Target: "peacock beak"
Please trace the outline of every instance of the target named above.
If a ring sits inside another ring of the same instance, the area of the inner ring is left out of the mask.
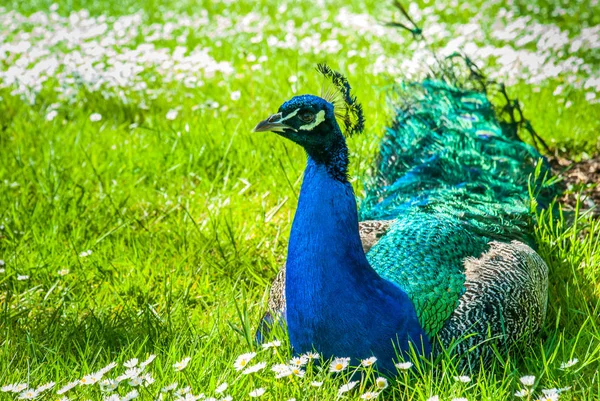
[[[282,133],[287,129],[297,131],[292,127],[283,123],[282,114],[278,113],[272,115],[265,120],[258,123],[252,132],[261,132],[270,131]]]

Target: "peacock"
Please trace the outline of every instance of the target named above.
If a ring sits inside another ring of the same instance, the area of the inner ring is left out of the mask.
[[[441,61],[438,71],[421,81],[402,84],[394,90],[393,120],[385,132],[372,171],[364,184],[364,197],[358,202],[348,178],[349,155],[347,139],[365,130],[364,113],[345,76],[320,63],[317,68],[330,82],[330,90],[321,96],[307,94],[294,97],[282,104],[277,113],[258,123],[254,132],[271,131],[302,146],[307,154],[307,164],[289,239],[287,260],[272,286],[268,312],[258,332],[261,337],[275,321],[285,322],[294,353],[317,351],[326,358],[351,357],[355,361],[374,356],[381,371],[395,372],[394,363],[416,354],[428,356],[449,348],[461,358],[462,366],[479,367],[492,361],[494,349],[503,352],[516,342],[539,331],[546,315],[549,267],[533,248],[534,209],[548,207],[556,189],[546,183],[551,171],[538,150],[520,139],[520,131],[529,127],[516,102],[508,97],[504,86],[488,81],[468,58],[455,55]]]

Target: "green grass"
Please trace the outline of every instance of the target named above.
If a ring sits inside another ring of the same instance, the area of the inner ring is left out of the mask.
[[[158,355],[149,368],[157,383],[139,390],[141,399],[155,399],[161,387],[176,381],[210,397],[216,385],[227,380],[233,399],[246,399],[249,389],[267,387],[266,399],[332,399],[346,378],[331,379],[315,366],[308,369],[305,379],[274,380],[272,371],[240,376],[232,367],[237,355],[256,349],[251,337],[265,308],[268,286],[283,261],[305,161],[304,151],[274,135],[250,132],[253,127],[296,92],[320,92],[321,81],[312,67],[323,60],[347,74],[366,110],[368,132],[349,143],[352,154],[352,179],[358,190],[374,156],[390,111],[385,102],[385,91],[394,77],[371,74],[372,57],[350,58],[345,52],[314,54],[250,43],[251,33],[229,35],[218,48],[207,27],[184,32],[187,47],[206,46],[215,59],[232,63],[236,73],[203,78],[203,87],[188,90],[179,82],[165,82],[151,70],[144,72],[149,87],[156,90],[153,96],[132,91],[119,95],[118,90],[92,91],[80,85],[70,96],[60,99],[50,78],[32,104],[3,87],[0,91],[0,259],[6,263],[0,277],[0,385],[25,381],[33,387],[53,380],[59,384],[43,398],[55,400],[55,389],[113,362]],[[541,337],[532,344],[502,358],[488,371],[481,372],[468,384],[455,383],[452,361],[443,360],[436,369],[426,363],[392,383],[384,399],[421,400],[437,393],[441,398],[512,399],[521,375],[536,375],[536,389],[572,386],[560,399],[591,400],[600,398],[598,363],[600,356],[600,227],[592,215],[541,215],[537,235],[540,253],[551,267],[548,315]],[[288,5],[284,19],[277,19],[279,2],[234,2],[231,6],[187,0],[145,2],[143,6],[132,0],[87,2],[59,0],[59,14],[86,8],[93,15],[119,16],[141,11],[144,26],[169,20],[168,13],[196,15],[205,7],[211,20],[218,14],[230,18],[253,11],[267,19],[264,36],[284,37],[285,20],[293,18],[297,26],[316,17],[333,23],[337,10],[343,6],[356,13],[365,12],[387,21],[389,5],[370,6],[354,0],[327,4],[324,9],[307,3],[299,6]],[[566,151],[573,157],[597,152],[600,106],[586,102],[584,91],[567,84],[563,96],[552,95],[561,77],[533,86],[520,81],[508,89],[518,96],[538,133],[555,149]],[[467,8],[440,7],[440,20],[458,25],[478,13],[476,2]],[[581,27],[573,16],[554,17],[549,13],[532,14],[532,19],[555,24],[575,35]],[[342,45],[371,52],[373,37],[341,33]],[[52,1],[10,2],[5,6],[28,15],[40,10],[46,12]],[[382,48],[391,56],[401,58],[410,55],[408,36],[404,45],[380,39]],[[84,386],[71,391],[71,400],[103,399],[97,386]],[[283,362],[290,356],[284,344],[277,353],[259,351],[256,361]],[[593,69],[600,66],[599,50],[579,53]],[[269,57],[260,70],[249,70],[248,54]],[[307,31],[322,33],[321,41],[334,36],[330,27],[316,23]],[[483,16],[491,21],[501,4],[483,2]],[[175,372],[171,365],[189,355],[193,359],[183,372]],[[558,369],[561,363],[576,357],[581,361],[568,371]],[[59,103],[57,117],[49,122],[46,117],[52,103]],[[171,49],[177,45],[176,39],[163,39],[156,46]],[[582,16],[583,24],[598,25],[597,15]],[[164,118],[168,110],[178,107],[179,113],[174,121]],[[593,9],[588,3],[576,3],[574,12]],[[141,33],[125,47],[145,43]],[[551,10],[554,3],[537,1],[542,10]],[[310,381],[326,379],[322,388],[311,387]],[[101,113],[102,121],[90,122],[91,113]],[[240,90],[241,100],[231,100],[230,93]],[[513,9],[523,13],[523,5],[517,1]],[[204,106],[213,101],[220,103],[217,109]],[[294,85],[287,79],[294,74],[299,78]],[[130,388],[123,384],[118,390],[122,395]]]

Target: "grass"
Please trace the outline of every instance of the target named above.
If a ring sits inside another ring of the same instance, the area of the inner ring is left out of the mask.
[[[332,399],[349,375],[333,379],[310,363],[305,378],[274,380],[271,371],[242,376],[232,368],[237,355],[256,349],[251,337],[265,308],[268,285],[285,258],[287,238],[296,204],[305,157],[302,150],[270,134],[250,134],[251,128],[296,92],[320,92],[320,83],[312,66],[324,60],[347,74],[365,108],[369,126],[365,135],[351,140],[352,180],[359,191],[390,113],[385,101],[385,89],[395,77],[372,72],[376,52],[401,59],[412,54],[408,45],[339,27],[334,17],[342,6],[355,13],[367,13],[387,20],[389,5],[372,6],[356,1],[332,2],[322,7],[303,5],[262,2],[211,3],[151,1],[141,5],[132,0],[86,2],[59,0],[59,15],[86,8],[92,16],[106,15],[114,18],[139,11],[142,17],[141,27],[122,48],[133,48],[146,40],[141,28],[179,20],[179,15],[200,15],[203,8],[213,23],[217,15],[236,22],[251,10],[264,18],[263,36],[285,37],[287,17],[297,24],[313,20],[303,35],[321,33],[318,43],[337,35],[343,46],[366,51],[367,57],[352,57],[343,52],[298,52],[298,45],[288,48],[252,43],[254,20],[246,31],[235,25],[220,37],[213,24],[195,29],[179,29],[155,42],[157,48],[173,49],[178,45],[207,47],[216,60],[232,63],[234,74],[200,74],[205,85],[193,89],[150,68],[141,74],[151,92],[110,87],[97,90],[83,83],[65,83],[52,76],[31,98],[3,86],[0,91],[0,256],[4,264],[0,279],[0,384],[26,382],[32,387],[55,380],[57,386],[41,396],[54,401],[56,388],[115,362],[158,355],[149,367],[157,383],[139,389],[139,399],[157,399],[160,388],[175,381],[209,397],[220,382],[230,383],[226,393],[244,399],[252,388],[265,387],[265,399]],[[391,383],[384,399],[423,400],[437,393],[441,398],[512,399],[521,375],[536,375],[535,389],[572,386],[560,399],[591,400],[600,398],[598,363],[600,356],[600,248],[598,220],[578,210],[551,215],[543,212],[536,232],[540,253],[551,267],[548,315],[542,335],[534,343],[506,356],[465,384],[455,381],[452,361],[443,360],[438,370],[425,363]],[[552,147],[576,157],[598,151],[599,106],[586,101],[586,91],[562,76],[533,85],[520,80],[508,89],[520,99],[534,127]],[[517,1],[511,6],[497,2],[482,2],[460,7],[441,4],[435,14],[453,30],[479,13],[485,21],[493,21],[499,8],[505,7],[576,35],[584,27],[599,24],[596,13],[574,17],[594,8],[586,2],[561,5],[570,12],[561,17],[551,15],[559,4],[538,0],[539,14]],[[29,16],[38,10],[49,14],[50,1],[7,2],[3,14],[13,9]],[[284,362],[291,357],[285,343],[277,352],[260,350],[253,361]],[[67,394],[73,400],[103,399],[98,386],[81,386]],[[13,30],[0,28],[8,42],[21,32],[33,32],[35,24],[26,21]],[[598,49],[578,52],[594,70],[600,65]],[[251,55],[268,57],[260,69],[251,70]],[[178,373],[171,365],[189,356],[192,361]],[[567,370],[559,369],[561,363],[576,357],[580,363]],[[16,59],[0,60],[0,72],[10,67]],[[567,87],[561,96],[552,94],[559,83]],[[61,43],[49,47],[52,52],[66,51]],[[169,110],[178,110],[175,120],[165,118]],[[122,395],[133,388],[123,383],[118,390]],[[312,380],[324,381],[322,388],[308,385]],[[92,113],[101,113],[101,121],[90,121]],[[234,101],[230,93],[240,90],[240,99]],[[486,35],[485,43],[501,45]],[[587,72],[581,71],[576,78],[584,81]],[[49,121],[49,111],[56,110],[57,116]]]

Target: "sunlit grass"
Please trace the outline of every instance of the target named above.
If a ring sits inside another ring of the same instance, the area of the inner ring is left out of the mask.
[[[346,72],[364,106],[369,126],[365,135],[350,140],[353,182],[359,191],[391,109],[385,104],[385,91],[395,77],[372,73],[377,51],[392,57],[410,57],[409,36],[403,45],[343,30],[344,46],[366,50],[365,57],[348,55],[348,51],[316,54],[251,42],[251,34],[233,35],[218,46],[205,30],[188,31],[183,46],[206,46],[216,60],[231,63],[234,74],[201,75],[204,85],[189,89],[179,80],[167,80],[150,68],[142,78],[155,93],[113,89],[95,91],[82,83],[64,84],[74,90],[67,96],[54,90],[59,85],[52,77],[33,100],[0,88],[0,315],[0,385],[26,383],[31,389],[52,381],[57,385],[43,393],[47,400],[61,399],[55,391],[114,362],[120,364],[102,378],[120,376],[128,359],[157,355],[147,368],[155,383],[133,387],[125,380],[116,391],[123,396],[136,388],[140,399],[156,400],[163,388],[177,381],[179,389],[189,386],[192,394],[220,398],[248,399],[249,392],[264,387],[263,399],[334,399],[342,386],[355,379],[350,368],[336,377],[314,360],[305,366],[305,375],[276,379],[271,367],[292,359],[284,335],[280,348],[263,350],[253,343],[253,335],[266,304],[267,287],[285,257],[287,239],[297,199],[305,157],[302,150],[272,135],[249,131],[296,92],[320,92],[321,84],[313,66],[323,60]],[[519,380],[524,375],[536,376],[529,399],[537,399],[543,389],[572,387],[560,399],[589,400],[600,398],[598,367],[600,348],[600,261],[598,220],[579,210],[573,215],[543,213],[537,231],[539,251],[551,268],[548,318],[539,340],[500,357],[490,369],[472,375],[468,384],[453,379],[460,374],[448,358],[433,362],[414,360],[415,367],[402,372],[378,398],[425,400],[437,394],[442,399],[510,399],[525,387]],[[321,7],[307,3],[278,10],[282,3],[254,2],[211,3],[151,1],[141,5],[133,0],[85,2],[60,0],[57,12],[62,15],[84,8],[94,15],[118,16],[141,12],[144,26],[165,21],[168,13],[198,15],[204,7],[209,15],[235,19],[252,11],[265,16],[287,16],[265,26],[265,34],[285,38],[285,20],[293,19],[298,25],[346,7],[353,13],[367,12],[384,21],[395,17],[387,4],[371,5],[355,1],[333,2]],[[518,82],[508,90],[519,98],[535,129],[553,148],[568,151],[575,158],[598,151],[599,105],[586,101],[586,90],[575,89],[561,77],[534,85]],[[442,21],[459,26],[478,13],[477,3],[455,8],[443,2],[435,7]],[[252,363],[267,362],[265,369],[245,376],[233,367],[237,357],[246,352],[258,352]],[[576,33],[580,31],[573,17],[531,13],[533,19]],[[49,12],[52,1],[12,2],[3,6],[26,13]],[[103,399],[99,385],[79,386],[65,394],[74,400]],[[361,368],[369,378],[344,395],[355,400],[368,391],[375,391],[373,370]],[[321,32],[325,40],[333,29],[320,23],[307,28],[306,35]],[[492,20],[502,3],[486,2],[482,16]],[[176,36],[156,42],[156,47],[172,49],[179,45]],[[598,69],[598,51],[582,54],[592,68]],[[190,356],[191,361],[179,372],[173,365]],[[136,35],[127,47],[144,43],[144,35]],[[580,361],[566,370],[559,367],[575,357]],[[593,9],[584,3],[572,6],[576,11]],[[214,390],[226,381],[229,387],[218,395]],[[553,95],[559,83],[567,89],[559,96]],[[599,23],[593,15],[582,19],[591,25]],[[18,397],[0,392],[0,399]],[[370,46],[380,41],[382,51]],[[11,64],[2,60],[2,71]]]

